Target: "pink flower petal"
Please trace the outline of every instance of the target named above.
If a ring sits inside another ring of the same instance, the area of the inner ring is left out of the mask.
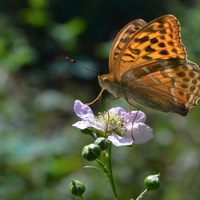
[[[74,110],[77,116],[84,120],[85,121],[89,120],[90,121],[95,118],[92,111],[90,107],[82,103],[81,101],[77,100],[76,99],[74,106]]]
[[[122,117],[126,114],[128,113],[122,108],[118,107],[114,108],[111,108],[107,113],[109,112],[111,114],[118,115]]]
[[[141,144],[145,143],[149,140],[153,138],[153,136],[152,129],[150,127],[143,123],[136,123],[135,125],[134,123],[133,134],[132,132],[134,139],[134,143],[137,144]]]
[[[74,126],[82,130],[92,126],[89,124],[91,123],[87,123],[86,121],[79,121],[72,125],[73,126]]]
[[[112,134],[111,136],[108,136],[108,140],[112,142],[112,144],[114,144],[116,146],[129,146],[133,144],[133,139],[129,137],[122,137],[116,134]]]

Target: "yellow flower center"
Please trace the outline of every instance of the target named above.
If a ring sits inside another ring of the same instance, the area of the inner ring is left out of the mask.
[[[104,136],[107,136],[112,134],[113,132],[121,136],[125,135],[124,134],[125,129],[126,130],[124,122],[124,118],[118,115],[108,113],[104,112],[105,113],[98,113],[98,115],[94,123],[99,126],[100,126],[104,133]]]

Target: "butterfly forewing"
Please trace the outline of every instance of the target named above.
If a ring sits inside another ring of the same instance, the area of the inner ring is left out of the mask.
[[[138,20],[134,20],[129,23],[124,27],[121,30],[116,37],[111,48],[109,58],[109,64],[110,72],[113,72],[113,74],[115,73],[115,69],[118,59],[119,56],[124,48],[124,47],[132,38],[138,30],[139,30],[147,24],[144,20],[140,19],[136,19]]]
[[[126,69],[126,70],[130,68],[139,66],[147,63],[148,65],[151,61],[155,62],[159,59],[180,58],[186,59],[186,54],[185,49],[181,42],[180,33],[179,35],[180,30],[178,21],[171,15],[167,15],[159,18],[151,22],[144,27],[138,31],[126,45],[118,58],[118,64],[117,62],[118,71],[122,72],[122,69]],[[119,78],[119,73],[117,78]]]

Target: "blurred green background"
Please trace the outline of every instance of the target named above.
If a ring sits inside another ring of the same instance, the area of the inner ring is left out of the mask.
[[[77,60],[80,64],[101,74],[108,72],[108,56],[110,47],[115,36],[122,27],[133,19],[141,18],[148,22],[162,15],[170,13],[177,17],[181,24],[183,42],[187,49],[189,59],[200,64],[200,2],[188,0],[159,0],[106,0],[27,0],[0,0],[0,199],[7,200],[49,200],[54,199],[58,200],[75,199],[67,190],[71,179],[77,179],[84,182],[87,188],[85,199],[113,199],[109,183],[98,170],[83,169],[84,166],[90,164],[81,157],[81,149],[93,140],[71,126],[79,119],[75,115],[73,109],[74,100],[79,99],[83,102],[90,102],[97,96],[100,90],[97,79],[97,75],[81,68],[71,63],[65,59],[66,55]],[[200,105],[191,110],[186,118],[172,113],[167,113],[141,108],[147,115],[146,123],[154,129],[154,138],[146,144],[121,148],[113,148],[114,173],[121,200],[137,197],[144,190],[143,179],[150,174],[161,173],[161,188],[147,196],[143,199],[155,200],[159,199],[166,200],[195,200],[200,199]],[[109,107],[116,106],[121,106],[127,109],[127,104],[119,100],[108,103]],[[102,109],[105,110],[105,99],[113,97],[105,91],[101,103]],[[98,102],[91,106],[95,113],[101,110]]]

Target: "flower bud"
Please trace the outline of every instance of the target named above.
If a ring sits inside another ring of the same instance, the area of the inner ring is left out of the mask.
[[[86,160],[91,161],[96,160],[100,155],[101,151],[100,147],[96,144],[90,144],[86,146],[85,146],[82,151],[82,155]]]
[[[75,196],[80,196],[81,197],[83,193],[84,193],[86,189],[83,183],[77,180],[72,180],[69,186],[69,190],[71,193],[72,194]]]
[[[101,149],[102,151],[107,149],[109,144],[109,142],[106,138],[102,137],[98,137],[100,138],[96,139],[94,143],[98,145]]]
[[[147,177],[146,178],[144,181],[145,187],[146,185],[147,190],[155,190],[159,188],[160,186],[160,182],[159,178],[160,174],[155,174],[157,175],[150,175]]]

